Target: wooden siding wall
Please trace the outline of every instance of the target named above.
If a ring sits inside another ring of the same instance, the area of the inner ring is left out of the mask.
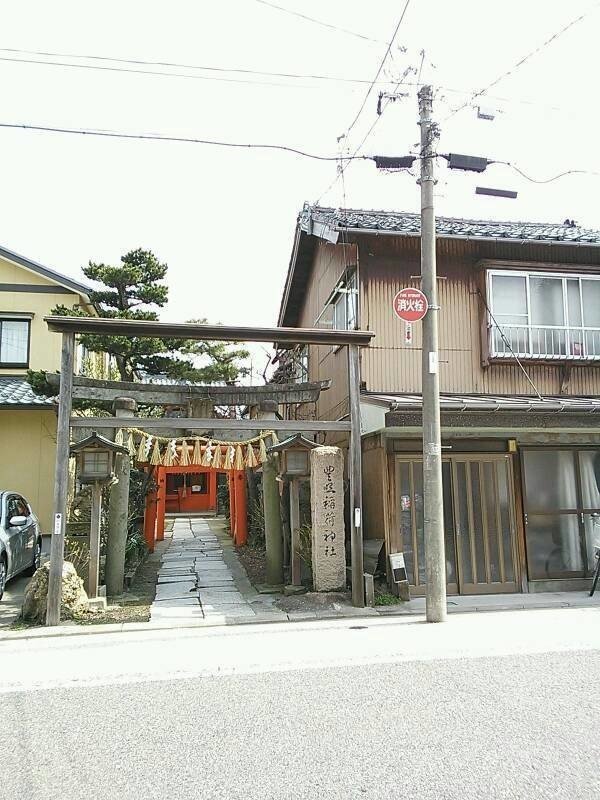
[[[388,526],[388,483],[387,456],[385,448],[378,435],[364,440],[362,465],[363,473],[363,498],[364,538],[369,539],[383,539],[387,542],[389,537]]]
[[[335,245],[324,242],[319,242],[308,283],[303,306],[298,323],[299,327],[314,327],[317,319],[323,310],[326,302],[347,267],[356,263],[357,245]],[[331,388],[321,394],[317,409],[318,417],[322,419],[336,419],[343,416],[348,412],[347,369],[347,356],[346,347],[334,348],[323,346],[309,346],[309,377],[310,381],[332,380]]]
[[[361,375],[368,391],[421,393],[421,324],[413,325],[413,343],[408,347],[404,342],[404,324],[393,315],[392,303],[395,293],[404,286],[419,286],[420,265],[418,248],[408,246],[407,239],[364,240],[359,249],[361,264],[361,328],[373,330],[377,335],[370,348],[363,350]],[[440,387],[442,392],[533,395],[534,391],[516,363],[494,364],[486,367],[482,366],[481,326],[486,314],[477,286],[482,284],[482,271],[476,267],[477,260],[490,254],[480,253],[476,257],[461,253],[459,243],[451,242],[447,253],[438,254],[439,295]],[[569,395],[600,395],[600,366],[570,366],[570,375],[562,393]],[[560,395],[565,368],[558,364],[529,364],[525,363],[526,369],[541,394]],[[544,270],[544,262],[540,261],[539,268]],[[503,255],[503,267],[508,259]],[[523,247],[519,258],[524,259]]]

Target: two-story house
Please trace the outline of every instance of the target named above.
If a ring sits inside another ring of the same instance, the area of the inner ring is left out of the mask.
[[[60,337],[49,334],[44,319],[56,305],[78,306],[90,313],[96,313],[89,299],[89,287],[0,246],[0,488],[18,491],[28,499],[39,518],[44,532],[50,532],[53,501],[56,431],[56,404],[54,400],[36,395],[26,381],[27,369],[55,372],[60,368]],[[77,357],[79,368],[84,356],[79,347]]]
[[[587,587],[594,562],[594,545],[600,538],[600,231],[584,230],[572,224],[519,223],[438,218],[437,224],[439,344],[447,580],[449,594],[533,591]],[[416,322],[410,342],[403,323],[393,314],[393,298],[401,288],[420,286],[420,220],[417,214],[305,207],[299,217],[279,318],[279,325],[371,329],[376,335],[371,346],[361,352],[364,525],[364,537],[385,539],[386,552],[404,552],[413,594],[424,593],[421,413],[421,329]],[[316,414],[322,418],[341,418],[347,413],[346,362],[344,351],[313,346],[299,355],[310,380],[332,379],[332,387],[321,395]]]

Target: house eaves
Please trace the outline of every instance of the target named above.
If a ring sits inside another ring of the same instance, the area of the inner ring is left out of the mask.
[[[0,257],[5,259],[31,272],[47,279],[65,288],[82,296],[87,303],[91,304],[90,295],[91,287],[62,274],[52,269],[4,247],[0,246]]]

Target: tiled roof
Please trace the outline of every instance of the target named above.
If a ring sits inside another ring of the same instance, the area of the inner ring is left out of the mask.
[[[450,237],[527,241],[545,241],[561,243],[583,243],[589,245],[600,245],[600,230],[593,230],[567,224],[528,222],[516,222],[436,217],[437,236],[442,237]],[[337,209],[306,205],[300,214],[299,223],[302,230],[309,231],[311,221],[321,223],[333,231],[349,229],[377,232],[395,232],[399,235],[420,235],[420,215],[416,213],[350,209]]]
[[[440,408],[442,412],[465,412],[469,411],[492,412],[528,412],[549,413],[572,412],[600,414],[600,398],[584,397],[550,396],[542,398],[521,396],[463,395],[442,394],[440,398]],[[360,394],[364,401],[386,406],[392,411],[401,412],[421,411],[422,407],[422,396],[414,394],[381,394],[368,392]]]
[[[35,394],[32,388],[25,379],[18,377],[0,377],[0,407],[13,406],[51,406],[55,405],[55,399],[42,396]]]

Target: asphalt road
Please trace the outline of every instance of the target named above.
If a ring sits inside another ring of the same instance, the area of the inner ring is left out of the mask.
[[[567,609],[560,611],[467,615],[442,627],[377,620],[366,625],[348,622],[208,631],[79,636],[68,639],[0,641],[0,797],[4,800],[54,800],[222,798],[229,800],[392,798],[446,799],[597,798],[600,791],[600,611]],[[26,665],[32,661],[38,670],[36,678]]]

